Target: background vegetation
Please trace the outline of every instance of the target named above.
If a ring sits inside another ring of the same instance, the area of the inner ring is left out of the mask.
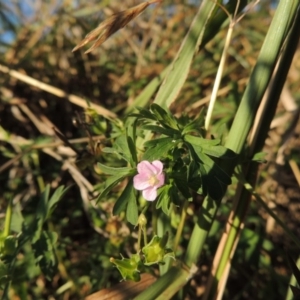
[[[72,53],[73,48],[93,29],[110,15],[141,3],[133,0],[81,1],[1,1],[0,2],[0,174],[0,222],[4,237],[8,213],[7,208],[13,209],[9,236],[16,237],[36,220],[44,220],[34,228],[51,232],[59,269],[50,268],[51,250],[49,245],[49,260],[44,269],[37,265],[35,239],[18,241],[21,248],[7,277],[5,266],[1,261],[1,285],[11,284],[2,297],[9,295],[9,299],[80,299],[101,289],[115,286],[122,278],[110,261],[111,257],[127,256],[134,252],[137,241],[137,230],[128,222],[123,214],[112,216],[112,208],[118,196],[127,183],[121,183],[104,199],[98,202],[94,187],[102,183],[105,177],[92,162],[81,172],[75,166],[75,161],[96,157],[97,162],[112,163],[108,154],[97,156],[93,147],[104,147],[108,136],[117,132],[120,120],[137,105],[147,108],[154,98],[150,90],[156,91],[168,65],[173,61],[199,7],[199,1],[183,0],[165,1],[160,5],[151,5],[143,14],[114,35],[99,48],[88,54],[81,50]],[[229,277],[224,293],[224,299],[292,299],[288,286],[292,272],[288,264],[287,252],[294,260],[298,259],[299,249],[287,236],[286,232],[255,200],[249,206],[242,233],[233,258]],[[256,190],[265,202],[296,236],[300,237],[300,171],[299,113],[300,51],[297,47],[275,116],[272,122],[264,148],[266,162],[259,165]],[[235,24],[220,88],[211,123],[210,135],[221,138],[227,136],[273,16],[276,3],[262,0]],[[229,24],[226,20],[221,27],[211,31],[204,46],[195,54],[187,79],[170,109],[175,116],[186,114],[192,117],[199,116],[202,109],[206,111],[220,61]],[[199,269],[182,295],[173,296],[183,299],[201,299],[205,290],[212,262],[232,205],[238,182],[234,179],[223,200],[198,263]],[[185,225],[176,257],[185,254],[197,212],[201,206],[203,198],[198,196],[188,205]],[[62,197],[52,198],[46,214],[41,217],[41,202],[47,203],[47,191],[51,195],[60,185],[68,188]],[[169,231],[173,240],[180,217],[180,210],[175,210]],[[63,133],[80,155],[58,138],[53,127]],[[158,267],[147,271],[158,277]],[[92,145],[87,130],[92,133],[96,145]],[[97,122],[91,121],[91,115]]]

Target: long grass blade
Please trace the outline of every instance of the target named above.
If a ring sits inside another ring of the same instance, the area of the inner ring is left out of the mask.
[[[184,39],[178,52],[172,64],[169,72],[163,82],[154,101],[156,103],[160,105],[168,108],[178,95],[183,85],[186,80],[192,61],[195,52],[199,47],[201,43],[204,32],[206,28],[206,25],[210,18],[212,13],[215,9],[216,3],[215,1],[206,0],[202,2],[202,3],[193,21],[187,34]]]

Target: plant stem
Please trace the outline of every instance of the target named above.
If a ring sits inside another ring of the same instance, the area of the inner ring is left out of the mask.
[[[157,235],[161,237],[163,237],[164,236],[166,232],[172,232],[172,229],[170,223],[170,219],[167,215],[162,212],[160,212],[157,222]],[[161,264],[159,265],[160,275],[164,275],[170,268],[173,261],[173,259],[171,258],[167,258],[164,265]]]
[[[211,96],[205,121],[205,129],[207,130],[209,129],[210,121],[211,123],[212,114],[217,97],[218,92],[220,85],[226,61],[226,59],[231,40],[234,26],[233,22],[231,20],[228,30],[226,38],[224,47],[221,58],[216,77]]]
[[[217,208],[214,200],[210,196],[206,196],[203,202],[203,204],[198,216],[198,221],[194,226],[193,230],[187,249],[186,254],[184,258],[184,262],[188,267],[192,267],[192,265],[196,263],[200,254],[202,250],[207,236],[215,215]]]

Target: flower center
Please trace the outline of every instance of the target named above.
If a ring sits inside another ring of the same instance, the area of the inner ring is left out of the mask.
[[[152,186],[154,186],[158,184],[159,182],[159,181],[155,175],[154,175],[150,176],[150,177],[148,181],[148,183]]]

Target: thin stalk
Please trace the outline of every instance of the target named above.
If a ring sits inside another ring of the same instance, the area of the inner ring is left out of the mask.
[[[151,226],[152,224],[153,235],[156,235],[157,233],[157,223],[158,221],[157,210],[155,206],[155,203],[152,203],[152,222]]]
[[[170,218],[165,214],[161,212],[158,217],[157,228],[157,235],[161,237],[163,237],[164,236],[166,232],[172,232],[172,229],[170,223]],[[173,259],[171,258],[167,258],[164,265],[161,264],[159,265],[160,275],[165,275],[163,274],[167,273],[171,266]]]
[[[210,125],[211,120],[213,111],[220,85],[226,61],[228,51],[232,37],[233,30],[234,26],[234,24],[231,20],[226,37],[225,43],[221,58],[216,77],[211,96],[205,121],[205,129],[208,130]]]
[[[38,153],[35,151],[33,151],[31,155],[35,168],[39,171],[40,169],[40,165]],[[45,183],[42,176],[41,175],[37,175],[36,179],[38,184],[39,189],[41,193],[45,190]],[[41,173],[39,172],[38,172],[39,174]]]
[[[148,205],[145,206],[147,207],[144,207],[143,211],[140,215],[138,219],[138,252],[142,249],[141,245],[142,233],[143,235],[143,241],[144,245],[147,245],[147,230],[146,226],[147,224],[147,220],[144,213],[147,209]]]
[[[237,0],[236,7],[233,15],[234,17],[232,18],[227,10],[224,11],[229,15],[230,21],[230,22],[226,37],[224,47],[221,58],[216,77],[211,96],[205,121],[205,129],[208,130],[210,125],[211,120],[213,111],[219,90],[220,85],[225,66],[228,52],[229,52],[229,48],[232,37],[234,27],[238,20],[240,20],[243,16],[243,14],[240,18],[236,19],[236,17],[240,9],[241,4],[241,0]]]
[[[138,249],[137,247],[137,251],[138,253],[141,249],[141,244],[142,230],[140,225],[139,224],[138,233],[138,238],[137,245]]]
[[[147,234],[146,229],[141,230],[143,231],[144,243],[144,245],[147,245],[148,243],[147,238]]]

